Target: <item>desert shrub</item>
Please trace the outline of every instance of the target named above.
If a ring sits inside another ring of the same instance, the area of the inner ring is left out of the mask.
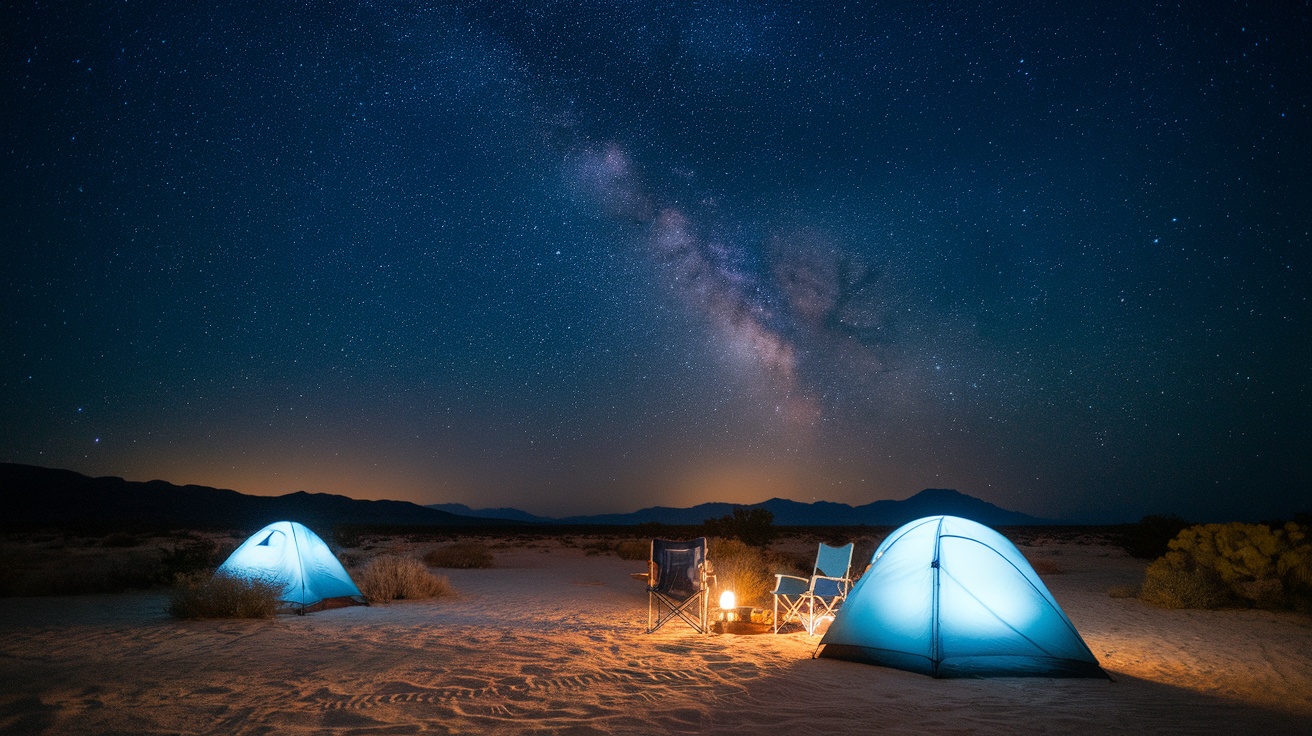
[[[1137,598],[1140,593],[1139,587],[1127,585],[1122,585],[1118,586],[1114,586],[1108,590],[1108,597],[1122,599],[1133,598]]]
[[[1166,608],[1189,608],[1212,609],[1235,605],[1236,599],[1214,571],[1197,566],[1186,554],[1169,550],[1166,555],[1149,565],[1138,597],[1143,601]]]
[[[758,547],[754,547],[736,539],[714,539],[709,545],[709,556],[716,579],[716,591],[733,590],[740,605],[765,606],[770,600],[769,592],[774,588],[776,568],[789,568],[788,562]]]
[[[421,560],[416,558],[393,555],[384,555],[374,558],[352,576],[361,591],[369,601],[386,603],[395,600],[414,600],[448,596],[454,593],[447,578],[433,575]]]
[[[649,541],[631,540],[625,540],[618,543],[615,547],[615,552],[619,558],[623,560],[636,561],[648,560],[650,556],[651,543]]]
[[[1190,527],[1190,523],[1175,515],[1150,515],[1142,518],[1140,522],[1125,526],[1115,537],[1115,542],[1135,558],[1153,560],[1167,553],[1169,543],[1182,531]]]
[[[271,618],[279,608],[283,585],[273,580],[258,578],[245,578],[222,574],[209,575],[193,574],[179,576],[177,582],[178,586],[171,597],[168,610],[175,617],[185,619],[234,618]]]
[[[774,517],[772,512],[763,508],[740,508],[734,508],[732,514],[716,519],[708,519],[704,521],[705,534],[709,537],[734,538],[752,546],[761,547],[768,546],[777,532],[772,526]]]
[[[490,568],[494,566],[494,560],[491,551],[483,544],[472,542],[451,544],[431,550],[424,555],[424,563],[431,567],[458,569]]]
[[[1296,607],[1312,587],[1312,547],[1305,527],[1292,523],[1276,529],[1260,524],[1229,523],[1200,525],[1183,530],[1170,542],[1168,552],[1148,567],[1141,597],[1146,601],[1170,607],[1211,608],[1241,603],[1262,608]]]

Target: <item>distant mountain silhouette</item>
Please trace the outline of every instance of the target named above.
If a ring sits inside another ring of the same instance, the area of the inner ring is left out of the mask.
[[[0,464],[0,509],[4,509],[0,524],[12,528],[51,526],[138,524],[168,524],[204,528],[254,529],[276,520],[295,520],[314,528],[339,524],[448,526],[506,524],[511,522],[461,516],[403,501],[370,501],[329,494],[298,492],[275,497],[245,495],[234,491],[194,485],[178,486],[163,481],[135,482],[116,477],[93,478],[70,471],[17,464]]]
[[[501,508],[471,509],[468,505],[457,503],[442,503],[440,504],[427,504],[426,508],[433,509],[466,517],[485,519],[507,520],[531,523],[554,523],[555,519],[539,516],[513,508],[505,507]]]
[[[163,481],[135,482],[116,477],[93,478],[71,471],[0,462],[0,527],[15,528],[54,526],[145,524],[207,528],[254,529],[276,520],[297,520],[314,528],[345,524],[400,526],[478,526],[504,524],[632,525],[640,524],[699,525],[707,519],[730,515],[735,508],[763,508],[773,512],[775,524],[783,526],[894,526],[928,515],[946,514],[964,517],[992,526],[1045,524],[1053,522],[1005,509],[950,489],[927,489],[903,501],[885,500],[859,506],[828,502],[804,503],[776,498],[757,504],[706,503],[688,508],[651,507],[630,513],[549,518],[510,508],[473,510],[462,504],[437,504],[427,507],[403,501],[370,501],[329,494],[298,492],[274,497],[246,495],[235,491],[194,485],[179,486]]]
[[[511,508],[473,510],[461,504],[437,504],[429,507],[481,518],[555,524],[596,525],[631,525],[647,523],[674,525],[697,525],[710,518],[719,518],[731,514],[735,508],[765,508],[774,515],[774,524],[784,526],[848,526],[852,525],[897,526],[918,518],[942,514],[963,517],[991,526],[1048,524],[1052,521],[1005,509],[951,489],[926,489],[905,500],[884,500],[854,507],[843,503],[826,502],[804,503],[778,498],[755,504],[706,503],[687,508],[651,507],[628,513],[551,518],[536,516]]]

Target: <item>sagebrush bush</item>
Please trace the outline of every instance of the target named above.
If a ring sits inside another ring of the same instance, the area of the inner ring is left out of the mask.
[[[734,592],[739,605],[764,606],[770,602],[770,593],[774,588],[776,568],[790,567],[787,562],[759,547],[751,546],[737,539],[713,539],[709,544],[708,554],[716,579],[716,592],[730,590]]]
[[[272,580],[259,578],[245,578],[222,574],[209,575],[197,574],[188,576],[178,576],[178,586],[171,597],[168,611],[174,617],[186,619],[235,618],[271,618],[279,608],[283,585]]]
[[[1214,571],[1197,566],[1186,554],[1176,551],[1169,551],[1166,555],[1149,565],[1146,571],[1144,584],[1140,587],[1139,598],[1143,601],[1166,608],[1184,608],[1213,609],[1236,605],[1235,597]]]
[[[1140,597],[1146,601],[1169,607],[1208,608],[1242,604],[1265,608],[1294,607],[1312,587],[1312,547],[1304,527],[1290,522],[1277,530],[1265,525],[1237,523],[1195,525],[1182,531],[1170,542],[1168,552],[1149,566]]]
[[[370,602],[386,603],[395,600],[415,600],[449,596],[455,594],[447,578],[432,574],[424,563],[417,558],[394,555],[382,555],[371,560],[361,569],[352,575],[361,591]]]
[[[424,555],[424,563],[431,567],[462,569],[490,568],[494,566],[494,559],[490,550],[483,544],[471,542],[451,544],[431,550]]]

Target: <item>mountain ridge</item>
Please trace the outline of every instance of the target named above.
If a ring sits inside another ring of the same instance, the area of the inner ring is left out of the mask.
[[[72,524],[167,524],[209,528],[258,528],[275,520],[294,519],[311,527],[341,524],[437,526],[514,525],[511,521],[464,517],[405,501],[356,499],[341,495],[298,491],[279,496],[256,496],[199,485],[176,485],[162,480],[128,481],[115,476],[91,477],[73,471],[0,462],[0,506],[6,510],[4,526],[66,526]]]
[[[656,506],[621,514],[578,515],[556,518],[539,516],[513,508],[476,509],[453,503],[422,505],[396,500],[360,500],[341,495],[298,491],[278,496],[253,496],[233,490],[188,484],[180,486],[162,480],[130,481],[114,476],[90,477],[72,471],[0,462],[0,503],[6,511],[4,526],[64,526],[72,524],[171,524],[200,527],[257,528],[275,520],[294,519],[310,525],[360,524],[386,526],[470,526],[571,525],[628,526],[649,523],[692,527],[733,513],[736,508],[762,508],[772,512],[776,526],[896,526],[920,517],[941,514],[960,516],[993,526],[1060,523],[1009,510],[951,489],[926,489],[904,500],[881,500],[857,506],[827,501],[805,503],[776,497],[754,504],[711,502],[683,508]]]
[[[963,517],[991,526],[1052,524],[1057,522],[1006,509],[952,489],[928,488],[902,500],[881,500],[857,506],[829,501],[805,503],[777,497],[753,504],[737,504],[725,502],[710,502],[687,507],[653,506],[626,513],[553,517],[538,516],[513,508],[473,509],[463,504],[432,504],[427,507],[485,519],[511,519],[528,523],[619,526],[652,523],[687,526],[701,524],[707,519],[731,515],[736,508],[763,508],[774,514],[774,524],[782,526],[848,526],[852,525],[895,526],[926,516],[943,514]]]

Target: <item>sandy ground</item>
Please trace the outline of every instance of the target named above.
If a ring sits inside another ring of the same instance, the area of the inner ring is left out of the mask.
[[[644,565],[558,546],[498,553],[496,569],[445,572],[462,595],[457,599],[338,609],[265,621],[174,621],[164,612],[165,594],[0,599],[0,732],[20,734],[132,733],[293,734],[515,733],[606,734],[694,733],[1179,734],[1312,733],[1312,620],[1297,615],[1247,611],[1165,611],[1105,594],[1110,587],[1141,581],[1143,564],[1109,547],[1049,543],[1026,554],[1047,559],[1063,571],[1044,578],[1114,681],[1045,679],[942,680],[855,663],[810,658],[817,641],[802,634],[702,637],[675,623],[646,636],[646,595],[629,575]]]

